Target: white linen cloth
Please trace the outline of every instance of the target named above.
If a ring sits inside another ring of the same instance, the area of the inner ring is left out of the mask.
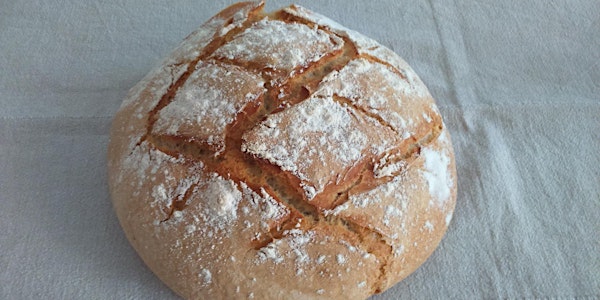
[[[382,43],[400,54],[418,73],[436,99],[455,145],[459,183],[458,200],[455,215],[441,244],[430,259],[410,277],[375,299],[387,299],[600,298],[600,1],[514,1],[508,0],[352,1],[296,1]],[[178,298],[147,269],[127,242],[112,209],[108,193],[105,158],[110,123],[128,89],[194,29],[232,1],[134,1],[16,0],[0,2],[0,299],[174,299]],[[269,11],[291,3],[287,1],[268,1]]]

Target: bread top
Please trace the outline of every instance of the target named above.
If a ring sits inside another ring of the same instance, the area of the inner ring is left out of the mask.
[[[156,68],[131,90],[114,120],[109,148],[109,181],[115,209],[129,240],[150,268],[175,291],[186,298],[365,298],[388,288],[415,270],[436,248],[451,218],[456,196],[456,176],[451,141],[431,96],[417,75],[401,58],[376,42],[304,8],[292,6],[270,14],[262,13],[263,2],[244,2],[229,7],[196,30]]]

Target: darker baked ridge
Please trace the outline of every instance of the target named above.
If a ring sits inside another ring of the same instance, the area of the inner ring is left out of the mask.
[[[174,157],[180,157],[180,154],[185,154],[186,150],[178,148],[181,147],[185,148],[187,147],[191,147],[195,143],[190,143],[181,137],[171,137],[175,139],[175,142],[179,142],[183,141],[185,145],[181,146],[177,146],[172,148],[170,147],[160,147],[161,141],[157,141],[160,139],[165,137],[157,137],[151,135],[146,137],[148,143],[152,142],[158,145],[157,149],[158,148],[162,148],[163,152],[169,153]],[[319,222],[320,226],[324,224],[326,227],[328,223],[332,226],[336,226],[344,220],[336,219],[332,217],[325,218],[321,218],[321,215],[317,215],[319,216],[319,220],[314,222]],[[273,166],[267,166],[270,165],[263,162],[257,161],[251,157],[244,156],[244,160],[251,160],[256,162],[252,162],[261,166],[263,165],[267,168],[273,169]],[[234,177],[228,174],[224,174],[225,177],[235,179]],[[348,224],[344,224],[344,227],[351,227],[354,225]],[[354,229],[354,231],[358,231],[364,229],[359,227]],[[173,87],[178,85],[175,83],[170,90],[174,94]],[[278,174],[276,170],[271,170],[272,174]],[[376,292],[376,285],[381,285],[375,282],[374,286]],[[237,179],[236,182],[242,182],[242,179]],[[356,237],[360,237],[360,233],[356,233]],[[194,155],[187,158],[195,159]],[[173,204],[173,208],[177,208],[175,204]],[[303,218],[307,219],[309,217],[303,216]],[[370,233],[367,233],[362,235],[365,236]],[[203,149],[202,147],[198,147],[198,149]],[[418,147],[414,147],[414,149],[419,149]],[[235,160],[230,161],[235,163]],[[179,208],[184,209],[184,206]],[[175,150],[172,153],[171,150]],[[279,177],[278,175],[273,177]],[[284,199],[280,199],[281,202]],[[385,268],[385,264],[381,264],[384,266]],[[188,67],[188,72],[190,70]],[[417,151],[414,152],[418,154]],[[384,273],[382,269],[382,274]],[[386,246],[381,244],[379,245]],[[211,156],[210,154],[209,152],[209,156]],[[209,163],[205,163],[208,165]],[[365,248],[367,247],[369,246],[365,246]],[[373,252],[373,250],[370,251]]]

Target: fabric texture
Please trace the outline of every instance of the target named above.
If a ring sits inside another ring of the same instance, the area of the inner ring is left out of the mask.
[[[433,94],[450,131],[455,148],[459,185],[456,211],[444,240],[429,260],[410,277],[375,299],[484,299],[507,298],[599,299],[600,295],[600,1],[513,1],[509,0],[459,1],[352,1],[296,1],[384,44],[402,56],[416,71]],[[0,299],[174,299],[178,298],[150,272],[128,244],[112,209],[107,186],[106,153],[110,123],[127,91],[189,33],[232,1],[73,1],[14,0],[0,2],[0,229]],[[266,6],[269,11],[292,2],[272,0]]]

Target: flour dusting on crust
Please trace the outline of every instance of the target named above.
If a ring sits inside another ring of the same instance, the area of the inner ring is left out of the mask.
[[[227,180],[215,174],[213,174],[202,184],[206,187],[202,191],[202,199],[204,203],[199,204],[202,208],[199,216],[205,220],[205,224],[212,228],[223,230],[227,229],[228,225],[237,219],[237,211],[238,205],[242,198],[242,194],[236,183],[231,180]]]
[[[400,73],[406,78],[411,86],[416,87],[415,91],[419,97],[427,96],[429,93],[412,68],[401,58],[395,53],[374,40],[363,35],[363,34],[347,28],[340,24],[320,14],[311,11],[305,8],[298,6],[292,6],[284,9],[285,12],[289,14],[316,24],[325,28],[335,33],[348,38],[354,43],[357,48],[359,54],[371,56],[390,64]]]
[[[241,27],[245,21],[247,21],[250,11],[258,7],[258,3],[253,3],[255,4],[244,5],[231,16],[218,15],[212,18],[196,30],[186,37],[184,41],[168,56],[164,63],[169,64],[177,64],[183,62],[192,62],[198,57],[203,49],[216,37],[221,37],[225,35],[233,29]]]
[[[368,137],[358,129],[360,125],[347,108],[329,98],[320,98],[314,97],[279,113],[271,115],[260,125],[245,135],[244,151],[253,154],[274,164],[280,166],[282,170],[291,172],[304,182],[304,188],[309,199],[313,198],[317,193],[321,192],[331,178],[342,172],[349,165],[361,158],[363,149],[367,148]]]
[[[422,150],[421,154],[424,159],[424,169],[422,172],[422,176],[426,179],[430,195],[436,199],[438,204],[442,205],[450,199],[451,195],[451,188],[453,180],[449,171],[450,159],[446,150],[444,149],[436,149],[429,147],[427,147]]]
[[[391,70],[387,66],[364,59],[359,59],[349,62],[342,70],[332,72],[323,81],[316,94],[321,95],[336,95],[351,100],[355,105],[372,114],[377,115],[396,131],[402,138],[406,139],[416,132],[415,128],[421,125],[423,116],[415,115],[414,111],[422,111],[430,102],[430,98],[421,98],[419,90],[421,86],[412,85]]]
[[[238,67],[229,65],[219,65],[212,63],[199,62],[196,69],[178,91],[172,102],[159,111],[157,120],[154,125],[153,134],[178,135],[198,139],[221,150],[224,146],[225,130],[226,126],[232,123],[237,115],[247,104],[255,102],[265,90],[263,86],[264,82],[261,78]]]
[[[181,65],[164,65],[154,69],[129,91],[127,96],[121,105],[121,109],[133,105],[138,106],[134,113],[137,115],[145,115],[155,107],[163,96],[168,90],[170,86],[174,84],[183,74],[187,70],[188,64]]]
[[[214,57],[238,61],[244,63],[252,62],[274,70],[282,70],[289,74],[297,67],[305,67],[309,64],[318,60],[328,53],[341,48],[343,41],[320,30],[296,23],[291,24],[275,20],[269,20],[265,18],[252,26],[215,52]],[[288,47],[299,41],[303,41],[302,47]]]

